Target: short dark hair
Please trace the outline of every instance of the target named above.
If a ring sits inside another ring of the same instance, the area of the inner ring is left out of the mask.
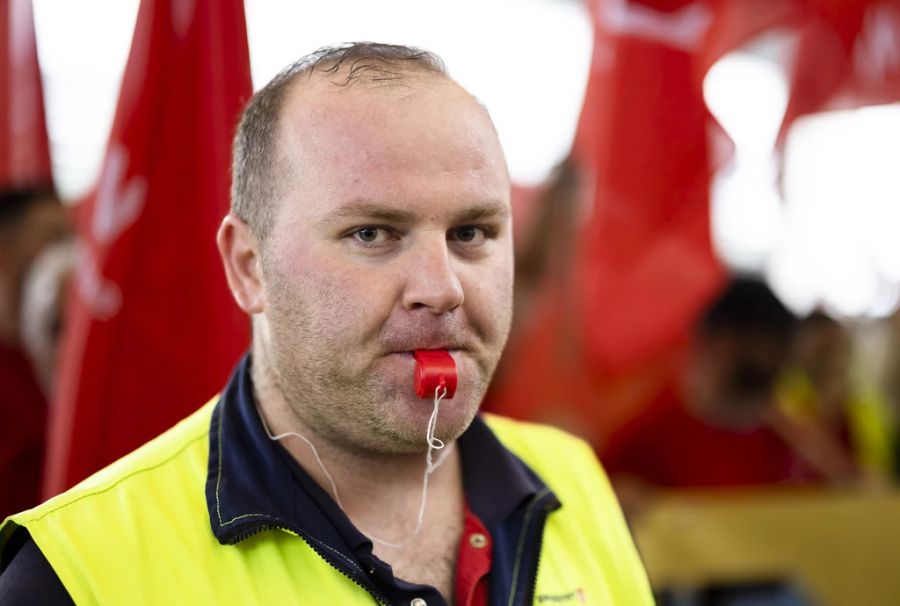
[[[59,198],[52,184],[37,184],[33,185],[0,190],[0,229],[4,229],[9,226],[14,227],[21,221],[31,207],[40,202],[45,201],[59,203]]]
[[[305,74],[309,80],[316,71],[328,76],[339,76],[331,80],[332,84],[345,87],[359,81],[381,84],[390,84],[402,79],[412,72],[423,72],[438,75],[447,75],[444,63],[437,55],[414,47],[366,42],[357,42],[321,48],[303,57],[283,70],[253,96],[244,111],[233,143],[231,205],[232,212],[247,224],[257,237],[263,241],[273,227],[274,213],[269,201],[278,196],[283,166],[276,149],[280,112],[289,86],[300,76]]]
[[[706,336],[712,336],[724,334],[738,336],[768,338],[782,345],[787,345],[797,324],[797,318],[777,297],[764,282],[752,277],[736,277],[730,281],[704,314],[700,322],[700,333]]]

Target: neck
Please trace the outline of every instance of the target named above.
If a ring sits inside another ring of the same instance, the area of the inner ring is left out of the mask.
[[[285,436],[278,441],[306,472],[338,503],[354,524],[364,532],[390,542],[399,542],[411,535],[416,527],[421,503],[426,460],[423,442],[423,453],[389,453],[350,448],[329,439],[303,421],[286,400],[266,369],[271,368],[265,359],[258,356],[255,348],[252,375],[259,412],[271,436]],[[429,475],[424,526],[441,503],[462,501],[461,467],[455,443],[448,443],[443,450],[431,452],[434,462],[445,456],[444,463]]]

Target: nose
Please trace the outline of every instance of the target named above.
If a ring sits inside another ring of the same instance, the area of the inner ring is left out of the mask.
[[[441,236],[422,243],[410,251],[410,261],[402,301],[403,307],[408,310],[424,309],[436,314],[446,313],[462,305],[464,298],[463,287],[453,263],[445,237]]]

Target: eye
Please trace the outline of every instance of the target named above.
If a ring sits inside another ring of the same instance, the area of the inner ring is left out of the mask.
[[[451,239],[464,244],[477,245],[484,243],[492,235],[487,228],[478,226],[462,226],[450,231],[449,235]]]
[[[350,233],[349,236],[361,244],[368,246],[377,246],[386,243],[394,237],[394,234],[387,228],[375,226],[363,226]]]
[[[474,240],[479,234],[477,228],[469,226],[460,228],[456,232],[456,239],[460,241],[466,242],[470,242]]]
[[[367,243],[372,243],[376,242],[380,232],[379,228],[373,227],[365,227],[355,232],[356,237],[361,241]]]

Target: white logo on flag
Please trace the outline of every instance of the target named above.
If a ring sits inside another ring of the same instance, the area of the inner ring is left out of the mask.
[[[128,166],[128,151],[121,145],[117,143],[111,146],[98,188],[92,223],[92,234],[98,243],[105,244],[111,243],[126,229],[133,224],[142,210],[146,191],[146,180],[140,176],[134,176],[125,184],[124,179]]]
[[[122,297],[121,291],[116,283],[104,277],[94,248],[106,250],[128,228],[136,221],[144,205],[147,186],[145,177],[136,175],[125,181],[125,176],[128,166],[128,151],[119,143],[111,145],[97,191],[91,224],[91,235],[97,247],[83,246],[79,265],[77,282],[79,291],[95,318],[103,320],[111,318],[120,310]]]
[[[712,21],[712,15],[708,7],[699,3],[692,3],[672,12],[662,12],[644,5],[635,4],[627,0],[606,0],[600,4],[597,22],[611,33],[622,35],[631,35],[648,39],[685,51],[692,51],[699,46]]]
[[[864,83],[871,86],[883,86],[888,83],[890,75],[900,70],[900,11],[894,6],[884,3],[871,5],[865,12],[862,28],[853,46],[853,60],[857,72]]]

